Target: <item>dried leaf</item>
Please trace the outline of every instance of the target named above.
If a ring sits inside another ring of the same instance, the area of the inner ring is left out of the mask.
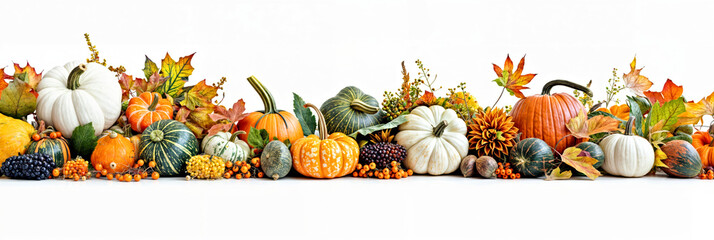
[[[584,111],[581,110],[579,114],[576,116],[571,118],[566,125],[566,126],[571,133],[571,134],[577,138],[588,138],[589,136],[587,133],[588,129],[587,118],[587,116]]]
[[[712,115],[714,114],[714,91],[710,95],[696,103],[690,102],[685,103],[686,113],[679,116],[680,120],[677,124],[695,124],[699,122],[703,116]]]
[[[570,147],[565,150],[561,156],[562,162],[572,167],[577,171],[586,175],[590,179],[594,180],[602,174],[592,165],[599,161],[589,156],[587,152],[580,149],[576,147]]]
[[[175,97],[182,93],[182,89],[188,78],[192,73],[194,69],[191,65],[191,59],[195,53],[184,57],[181,57],[178,62],[173,60],[167,52],[166,57],[162,60],[161,71],[161,77],[167,77],[166,82],[157,89],[157,92],[169,95]]]
[[[602,115],[598,115],[591,118],[587,120],[587,114],[582,110],[577,116],[570,119],[566,126],[576,138],[589,138],[590,135],[607,132],[617,131],[619,128],[620,121],[616,119]]]
[[[23,118],[35,111],[37,100],[37,94],[28,83],[19,79],[15,79],[8,84],[2,91],[0,94],[0,113],[17,119]],[[2,82],[6,82],[3,79]]]
[[[654,166],[657,167],[670,168],[666,165],[661,161],[667,158],[667,155],[663,152],[659,146],[659,144],[655,144],[655,159]]]
[[[223,123],[218,123],[212,126],[211,127],[208,132],[208,135],[213,135],[221,131],[231,131],[234,124],[246,117],[249,113],[244,113],[246,109],[245,108],[245,102],[241,99],[233,104],[232,108],[227,109],[223,106],[219,106],[215,109],[215,113],[209,114],[210,119],[216,122],[225,122]]]
[[[428,106],[434,105],[436,104],[438,99],[435,97],[433,93],[429,91],[425,91],[425,92],[420,98],[415,101],[415,104],[421,106],[421,105]]]
[[[521,59],[515,72],[513,72],[513,63],[508,55],[506,60],[504,64],[504,68],[502,69],[494,63],[493,66],[494,70],[499,78],[495,79],[494,82],[497,82],[499,86],[505,87],[508,91],[510,95],[514,95],[520,98],[525,98],[525,97],[521,90],[528,89],[530,88],[524,86],[529,83],[537,74],[528,74],[522,75],[523,67],[524,69],[525,56]]]
[[[605,108],[600,108],[596,110],[612,114],[614,116],[624,121],[626,121],[629,119],[629,115],[630,109],[627,105],[628,104],[623,104],[619,105],[615,105],[611,106],[610,107],[609,109]]]
[[[122,102],[125,101],[129,100],[131,96],[131,91],[134,90],[134,85],[136,81],[134,79],[132,75],[128,75],[124,73],[122,73],[119,77],[118,81],[121,87],[122,91]]]
[[[652,103],[659,103],[660,106],[666,102],[672,101],[681,97],[683,92],[683,87],[678,85],[674,84],[672,80],[668,79],[665,83],[661,92],[646,91],[644,94]]]
[[[157,72],[156,72],[149,76],[148,81],[144,79],[138,78],[135,79],[135,89],[138,95],[145,92],[154,92],[157,88],[165,83],[167,79],[166,77],[161,77],[159,73]]]
[[[35,68],[31,67],[29,63],[27,63],[25,67],[20,67],[20,65],[16,63],[14,63],[14,67],[15,71],[13,78],[21,80],[29,84],[30,88],[35,89],[38,85],[42,78],[42,73],[36,73]]]
[[[206,84],[206,80],[204,79],[191,88],[186,94],[185,98],[179,103],[183,106],[185,106],[191,110],[196,108],[214,106],[212,102],[213,98],[217,96],[217,92],[218,88]]]
[[[622,79],[626,88],[630,89],[634,93],[638,96],[644,97],[645,96],[643,92],[649,89],[653,84],[647,77],[640,75],[641,68],[636,70],[636,56],[631,63],[630,66],[631,69],[629,73],[623,75]]]
[[[188,117],[191,111],[188,108],[182,107],[177,111],[175,118],[175,120],[184,123],[186,123],[188,119]]]
[[[558,167],[551,171],[552,172],[548,175],[547,175],[545,180],[563,180],[570,179],[572,176],[572,172],[569,170],[561,172],[561,169]]]
[[[156,64],[150,59],[145,54],[145,66],[143,70],[146,79],[148,79],[153,75],[158,72],[158,68]]]

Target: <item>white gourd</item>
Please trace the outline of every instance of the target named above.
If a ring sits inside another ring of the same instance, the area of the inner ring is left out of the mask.
[[[246,134],[242,131],[239,131],[233,134],[226,132],[218,132],[217,134],[206,137],[202,140],[201,146],[205,154],[222,157],[225,160],[233,162],[240,161],[246,161],[250,152],[248,144],[237,137],[240,134]]]
[[[66,137],[71,138],[73,130],[77,127],[92,122],[94,129],[95,135],[99,135],[103,130],[111,127],[117,120],[121,112],[121,99],[122,91],[115,74],[100,64],[94,63],[84,63],[80,61],[75,61],[54,68],[47,72],[38,86],[37,116],[39,120],[43,120],[49,125],[60,131]]]
[[[454,110],[435,105],[430,107],[422,106],[415,108],[411,113],[406,116],[407,121],[399,126],[400,131],[395,138],[398,144],[404,146],[407,150],[407,157],[405,160],[405,165],[416,173],[421,174],[427,173],[433,175],[438,175],[451,173],[459,168],[461,159],[467,155],[468,151],[468,141],[466,137],[467,128],[465,122],[459,118]]]
[[[650,172],[654,165],[655,154],[651,144],[648,140],[642,137],[631,134],[630,122],[629,122],[624,134],[615,134],[605,137],[599,144],[603,151],[605,158],[602,167],[606,172],[612,175],[627,177],[641,177]]]

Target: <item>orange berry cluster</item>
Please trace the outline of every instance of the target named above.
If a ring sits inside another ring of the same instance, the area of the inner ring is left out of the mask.
[[[230,161],[225,161],[225,171],[223,177],[227,179],[233,178],[238,179],[249,178],[253,177],[254,178],[260,178],[264,177],[264,173],[260,168],[260,158],[256,157],[247,162],[239,161],[234,163]]]
[[[496,169],[494,173],[495,173],[497,178],[508,179],[520,179],[521,177],[520,173],[514,173],[513,169],[511,168],[510,163],[505,163],[505,166],[504,164],[499,162],[498,165],[498,169]]]
[[[399,163],[395,161],[390,162],[390,167],[386,167],[382,169],[377,169],[375,162],[363,165],[357,163],[356,170],[352,173],[353,177],[365,177],[363,178],[375,177],[381,179],[397,179],[406,178],[413,175],[413,170],[409,169],[405,171]]]
[[[61,174],[64,179],[73,179],[74,181],[85,180],[90,176],[88,169],[89,162],[85,160],[80,157],[75,158],[77,159],[65,162],[63,168],[57,168],[53,169],[51,177],[54,178],[58,178]]]
[[[34,133],[31,137],[33,141],[39,141],[44,137],[48,137],[52,139],[61,138],[62,138],[62,133],[58,131],[53,131],[49,130],[47,131],[52,131],[48,134],[42,133]]]
[[[121,182],[138,182],[143,179],[150,177],[154,180],[159,179],[160,175],[158,172],[154,171],[156,165],[155,161],[151,161],[148,163],[148,167],[144,167],[145,161],[141,159],[134,164],[132,168],[120,173],[109,173],[101,164],[97,164],[95,167],[96,172],[95,175],[96,178],[106,177],[108,181],[115,179]]]
[[[698,177],[701,179],[706,179],[710,180],[714,179],[714,168],[710,167],[706,167]]]

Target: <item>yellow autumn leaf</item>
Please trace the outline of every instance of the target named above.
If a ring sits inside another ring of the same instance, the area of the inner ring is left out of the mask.
[[[587,138],[591,135],[599,133],[617,131],[619,128],[620,121],[616,119],[606,116],[602,115],[598,115],[591,118],[587,120],[587,114],[582,110],[577,116],[570,119],[566,126],[571,132],[571,134],[577,138]]]
[[[570,179],[572,176],[572,172],[569,170],[561,172],[561,169],[558,167],[551,171],[551,172],[546,178],[546,180],[561,180]]]
[[[188,78],[192,73],[194,69],[191,65],[191,59],[195,53],[184,57],[181,57],[178,62],[173,60],[168,53],[167,53],[161,64],[161,77],[167,78],[165,83],[157,89],[159,93],[163,93],[174,97],[178,96],[183,91],[182,89]]]

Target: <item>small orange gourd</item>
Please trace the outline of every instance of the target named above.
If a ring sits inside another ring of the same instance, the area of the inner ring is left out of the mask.
[[[702,165],[703,167],[710,166],[714,166],[714,139],[710,133],[701,131],[696,131],[692,136],[692,145],[697,151],[701,159]]]
[[[144,92],[140,96],[130,99],[126,112],[126,116],[133,130],[142,133],[148,126],[157,121],[165,119],[173,119],[173,112],[172,103],[167,99],[162,99],[159,93]]]
[[[125,171],[133,166],[135,162],[135,152],[136,150],[133,143],[127,138],[113,131],[108,135],[103,137],[98,140],[97,145],[91,156],[91,164],[96,167],[98,164],[102,164],[103,169],[107,169],[107,173],[120,173]]]
[[[320,137],[313,135],[299,139],[292,144],[291,151],[293,159],[293,168],[305,176],[316,178],[332,178],[344,176],[353,172],[358,162],[359,152],[359,146],[355,140],[343,133],[337,132],[333,133],[326,137],[327,130],[325,120],[319,109],[314,105],[309,103],[304,106],[315,109],[319,122],[319,131]]]

